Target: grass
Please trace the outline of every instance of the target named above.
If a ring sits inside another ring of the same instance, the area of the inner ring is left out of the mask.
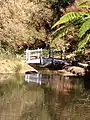
[[[19,63],[18,62],[14,68],[15,73],[19,73],[22,68],[22,65]]]

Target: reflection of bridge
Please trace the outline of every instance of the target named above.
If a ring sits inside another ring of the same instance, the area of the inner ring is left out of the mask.
[[[72,85],[70,81],[69,77],[65,77],[54,74],[43,74],[38,72],[36,73],[31,72],[33,73],[26,73],[25,76],[25,82],[32,83],[36,83],[40,85],[42,85],[42,84],[51,86],[52,88],[65,94],[66,93],[71,89],[72,89]]]
[[[25,74],[25,81],[29,83],[30,82],[32,82],[37,83],[41,85],[42,81],[41,83],[42,75],[43,74],[37,73],[32,73],[30,74]]]
[[[53,74],[42,74],[38,72],[33,72],[35,71],[31,72],[26,72],[25,75],[25,80],[24,78],[25,82],[26,82],[30,83],[28,82],[36,83],[42,85],[40,84],[45,84],[49,82],[49,83],[53,81],[51,80],[53,80],[55,75]]]

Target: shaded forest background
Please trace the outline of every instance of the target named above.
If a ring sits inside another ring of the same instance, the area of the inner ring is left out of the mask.
[[[80,0],[75,0],[77,1],[71,0],[0,0],[0,52],[10,51],[13,53],[19,51],[19,52],[29,47],[31,49],[40,47],[44,48],[46,47],[50,47],[51,44],[53,39],[52,35],[52,31],[51,28],[56,21],[59,20],[62,15],[70,11],[75,11],[76,9],[75,4],[78,2],[80,2]],[[60,43],[60,40],[58,45],[58,43],[52,43],[58,47],[61,43],[62,47],[65,43],[62,39]]]

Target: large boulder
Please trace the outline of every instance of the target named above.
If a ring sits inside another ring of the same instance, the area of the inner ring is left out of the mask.
[[[80,67],[74,66],[70,67],[68,69],[69,73],[70,72],[77,75],[78,76],[84,76],[85,74],[85,69]]]

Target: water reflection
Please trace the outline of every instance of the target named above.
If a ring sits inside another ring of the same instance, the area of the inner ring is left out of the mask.
[[[90,118],[89,111],[90,113],[90,92],[85,90],[84,85],[85,81],[81,78],[72,78],[69,82],[70,86],[71,86],[68,94],[65,94],[64,89],[61,91],[61,88],[56,90],[55,88],[56,88],[55,86],[54,89],[53,89],[49,87],[48,89],[46,88],[44,88],[44,91],[45,97],[44,101],[47,107],[47,108],[52,120],[69,120],[67,119],[72,120],[89,120]],[[67,87],[66,81],[64,81],[65,83],[61,85],[63,86],[65,84]],[[71,85],[72,83],[72,87]]]
[[[46,74],[36,73],[33,73],[29,74],[25,74],[25,82],[32,83],[30,82],[35,83],[37,83],[41,85],[42,84],[43,86],[43,84],[50,87],[51,85],[53,89],[54,86],[55,89],[63,92],[64,93],[68,93],[69,90],[72,89],[72,85],[68,77],[65,77],[54,74]]]
[[[84,86],[88,91],[90,88],[90,76],[86,76],[85,78],[84,76]]]
[[[78,78],[72,77],[72,78],[60,76],[56,74],[50,73],[52,74],[45,73],[47,74],[42,74],[41,80],[41,84],[36,84],[40,82],[33,82],[29,81],[29,83],[24,81],[24,77],[26,76],[17,76],[12,79],[8,81],[1,82],[0,85],[0,120],[89,120],[90,118],[90,92],[89,88],[87,89],[88,80],[87,82],[86,79],[82,78]],[[32,80],[30,76],[29,78]],[[36,79],[35,75],[34,78]]]
[[[25,73],[25,80],[24,78],[25,82],[29,82],[27,83],[31,82],[36,83],[41,85],[42,83],[42,74],[35,72],[37,73]]]

